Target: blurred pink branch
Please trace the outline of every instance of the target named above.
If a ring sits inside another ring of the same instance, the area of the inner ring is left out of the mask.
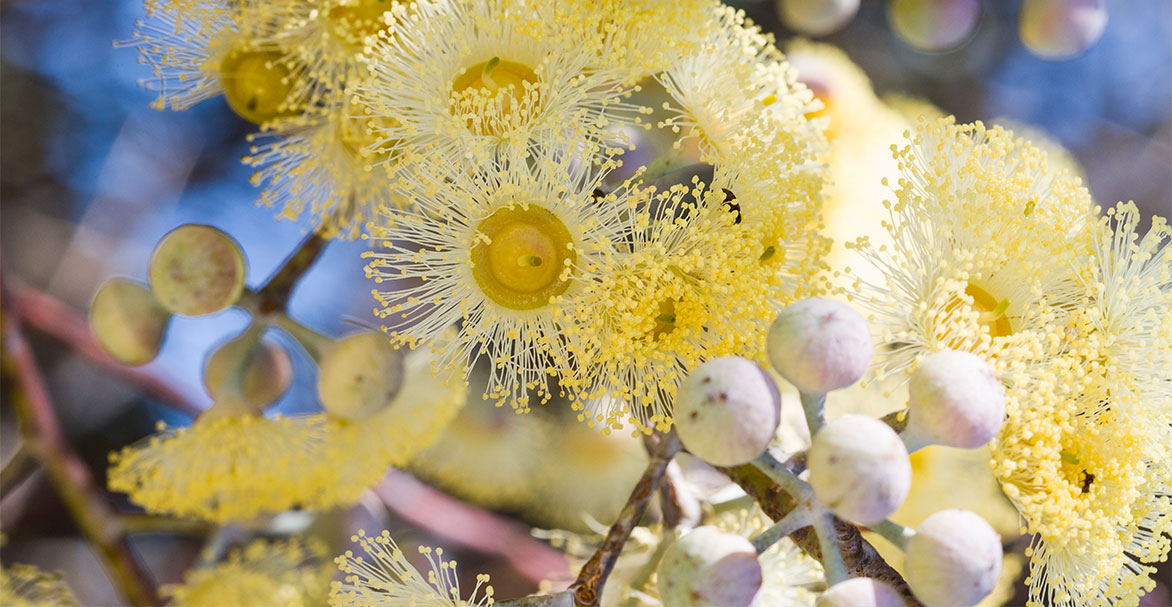
[[[22,324],[58,341],[78,355],[126,380],[159,400],[164,404],[191,416],[197,415],[204,409],[170,386],[166,381],[150,371],[127,366],[111,358],[96,341],[90,330],[88,321],[84,316],[50,294],[15,281],[6,280],[9,311],[20,317]]]
[[[19,308],[8,307],[6,296],[3,323],[3,369],[11,394],[11,402],[20,420],[24,445],[43,465],[51,482],[86,539],[96,547],[115,585],[133,605],[161,605],[161,600],[148,574],[138,563],[127,540],[126,531],[121,519],[108,503],[102,490],[97,486],[84,463],[69,447],[64,437],[51,400],[31,350],[23,334]]]
[[[426,485],[405,472],[393,469],[373,491],[386,506],[405,519],[443,538],[491,555],[502,557],[517,571],[531,581],[538,583],[569,570],[569,562],[564,554],[531,536],[526,526],[460,501]]]

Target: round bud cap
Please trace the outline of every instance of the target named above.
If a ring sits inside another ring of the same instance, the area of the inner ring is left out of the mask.
[[[813,36],[822,36],[838,30],[854,17],[859,8],[860,0],[777,0],[778,10],[787,26],[800,33]]]
[[[404,376],[403,357],[383,334],[366,332],[347,336],[332,344],[325,352],[320,363],[318,393],[325,411],[334,418],[355,421],[373,416],[388,406],[398,393],[402,385]]]
[[[802,392],[808,394],[821,394],[848,386],[859,380],[868,368],[873,354],[872,338],[866,323],[859,314],[842,302],[824,298],[809,298],[790,305],[780,312],[769,329],[767,346],[770,359],[776,370]]]
[[[909,45],[919,50],[931,52],[947,51],[958,46],[966,40],[974,30],[978,20],[980,8],[980,0],[892,0],[888,5],[888,19],[892,29],[897,36]]]
[[[149,267],[149,277],[151,289],[163,307],[174,313],[188,315],[202,315],[217,312],[236,302],[243,290],[245,278],[245,263],[243,255],[237,243],[221,230],[206,225],[188,224],[174,229],[159,242],[152,255]]]
[[[240,397],[253,407],[261,408],[277,400],[290,386],[292,379],[292,362],[286,350],[277,344],[265,339],[255,341],[236,338],[222,344],[209,357],[205,365],[203,378],[205,387],[214,399],[220,399],[228,396],[224,384],[233,368],[240,364],[241,380]]]
[[[1063,60],[1072,58],[1087,50],[1102,37],[1109,19],[1105,0],[1026,0],[1022,3],[1019,24],[1019,34],[1024,44],[1033,54],[1047,60]]]
[[[868,578],[852,578],[835,585],[822,594],[815,603],[815,607],[905,607],[905,603],[900,595],[889,586],[879,581]]]
[[[701,526],[683,536],[666,550],[658,570],[658,589],[664,605],[719,605],[723,607],[746,607],[752,604],[762,583],[762,571],[754,548],[750,541],[740,535],[725,533],[712,526]]]
[[[158,302],[152,293],[144,286],[136,282],[120,278],[108,280],[100,286],[91,304],[89,319],[92,333],[105,351],[122,364],[137,366],[147,364],[157,356],[171,316]]]
[[[1002,571],[1002,551],[1001,538],[982,517],[972,512],[963,510],[943,510],[930,516],[921,523],[907,545],[905,565],[906,579],[913,594],[928,607],[971,607],[977,604],[994,589]]]
[[[1000,430],[1006,414],[1005,391],[1001,382],[982,358],[970,353],[949,350],[931,354],[921,361],[912,375],[909,385],[909,418],[906,432],[909,438],[952,447],[971,449],[986,445]]]
[[[710,360],[700,365],[688,376],[679,389],[675,403],[674,416],[677,432],[683,445],[693,454],[711,464],[719,466],[732,466],[746,463],[764,452],[773,438],[780,420],[780,396],[776,385],[763,369],[743,358],[727,357]]]
[[[883,521],[904,502],[911,485],[911,466],[907,450],[897,434],[887,425],[876,419],[860,415],[847,415],[829,423],[816,434],[808,454],[809,482],[819,500],[841,518],[858,524],[871,525]]]

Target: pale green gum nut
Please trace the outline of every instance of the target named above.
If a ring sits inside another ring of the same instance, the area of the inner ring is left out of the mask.
[[[1091,47],[1102,37],[1108,22],[1106,0],[1024,0],[1021,6],[1019,25],[1019,34],[1023,43],[1030,52],[1044,59],[1053,60],[1066,60],[1079,55]]]
[[[815,603],[815,607],[905,607],[905,603],[900,595],[889,586],[877,580],[866,578],[852,578],[834,585],[820,596]]]
[[[908,425],[904,434],[905,444],[936,444],[965,449],[979,448],[994,438],[1002,426],[1006,415],[1005,391],[1002,383],[983,359],[971,353],[948,350],[930,354],[918,364],[910,379]]]
[[[862,317],[845,303],[825,298],[808,298],[794,303],[781,310],[770,327],[767,344],[770,361],[779,374],[805,394],[822,394],[849,386],[858,381],[866,371],[872,359],[873,348],[870,330]]]
[[[907,44],[919,50],[930,52],[941,52],[957,47],[970,37],[977,24],[980,11],[980,0],[891,0],[887,5],[889,23],[894,33]]]
[[[834,32],[848,23],[858,11],[861,0],[777,0],[778,11],[788,27],[802,34],[812,36],[821,36]]]
[[[739,535],[723,532],[712,526],[701,526],[684,535],[667,549],[658,568],[658,589],[663,605],[670,606],[715,605],[726,607],[747,607],[753,604],[762,583],[762,572],[755,549],[749,540]]]
[[[239,373],[238,396],[254,407],[262,408],[277,400],[290,386],[292,379],[292,362],[286,350],[278,344],[265,339],[255,340],[237,337],[220,345],[208,358],[204,368],[203,380],[205,387],[212,396],[217,399],[226,397],[232,388],[228,385],[233,373]]]
[[[174,313],[195,316],[217,312],[235,303],[243,292],[246,269],[243,255],[237,243],[221,230],[207,225],[189,224],[173,229],[159,242],[152,254],[149,267],[150,287],[164,308]]]
[[[126,365],[137,366],[146,364],[157,356],[171,317],[170,313],[161,306],[149,289],[139,283],[124,278],[112,278],[100,286],[91,303],[89,315],[91,330],[100,345],[112,358]]]
[[[982,517],[970,511],[949,509],[936,512],[921,523],[907,545],[905,564],[906,579],[913,594],[928,607],[971,607],[976,605],[994,589],[1002,571],[1002,539]]]
[[[829,423],[816,434],[808,454],[809,482],[817,498],[840,518],[857,524],[870,525],[883,521],[902,504],[910,488],[912,471],[907,451],[899,436],[886,424],[873,418],[860,415],[846,415]]]
[[[732,466],[746,463],[764,452],[773,438],[780,421],[780,398],[778,389],[766,371],[746,359],[734,357],[712,359],[700,365],[685,379],[678,392],[673,416],[677,432],[685,448],[694,455],[715,466]]]
[[[358,421],[375,415],[389,405],[401,389],[404,378],[403,354],[393,347],[384,334],[368,332],[347,336],[331,344],[323,354],[320,364],[318,391],[324,410],[332,417],[350,421]]]

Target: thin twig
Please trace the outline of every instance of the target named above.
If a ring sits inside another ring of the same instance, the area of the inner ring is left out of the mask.
[[[900,549],[906,551],[907,543],[915,533],[913,530],[888,520],[885,520],[877,524],[868,526],[868,529],[876,533]]]
[[[800,529],[811,525],[813,521],[808,503],[798,507],[791,511],[787,515],[750,540],[758,554],[762,554],[784,537],[788,536]]]
[[[293,289],[301,278],[316,261],[329,241],[317,233],[313,233],[302,240],[297,249],[286,259],[282,265],[265,283],[258,291],[257,309],[261,315],[285,310]]]
[[[207,522],[190,519],[184,519],[140,513],[122,514],[123,525],[128,535],[156,533],[191,536],[207,536],[216,528]]]
[[[114,584],[132,605],[160,605],[161,601],[148,574],[137,561],[129,544],[120,518],[109,505],[84,464],[66,443],[47,390],[19,324],[19,316],[10,312],[4,316],[4,345],[3,370],[12,387],[12,403],[21,423],[21,430],[25,443],[43,465],[53,485],[86,539],[97,547]]]
[[[16,452],[3,467],[0,471],[0,497],[6,496],[39,468],[36,458],[28,447],[26,443],[22,443]]]
[[[825,424],[825,408],[826,394],[812,394],[801,393],[800,398],[811,439],[816,435]]]
[[[20,316],[22,324],[54,339],[66,346],[72,352],[140,388],[146,393],[158,399],[161,403],[191,416],[197,415],[204,409],[176,390],[166,381],[150,371],[124,365],[109,356],[92,335],[88,322],[84,316],[48,293],[6,278],[5,287],[11,313]]]
[[[656,491],[667,465],[681,448],[679,440],[674,431],[661,436],[659,441],[652,451],[650,460],[646,469],[601,545],[582,568],[576,580],[570,587],[574,594],[574,599],[576,607],[593,607],[599,604],[603,587],[633,529],[642,517],[651,498]]]
[[[884,582],[901,594],[907,607],[924,607],[912,594],[903,577],[889,565],[861,535],[859,531],[852,525],[836,520],[835,529],[848,573],[855,577],[868,577]],[[782,519],[797,506],[796,500],[780,486],[751,464],[720,469],[755,499],[767,515],[775,521]],[[790,536],[801,549],[814,558],[821,559],[821,554],[816,535],[810,527],[799,530]]]
[[[813,527],[817,537],[821,555],[821,561],[828,586],[833,586],[848,579],[849,575],[846,569],[838,539],[834,516],[827,510],[820,508],[814,513],[813,522]]]

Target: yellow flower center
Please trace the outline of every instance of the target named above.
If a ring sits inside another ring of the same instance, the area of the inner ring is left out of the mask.
[[[331,34],[344,43],[352,47],[361,48],[366,38],[388,28],[388,24],[383,15],[396,4],[396,0],[348,0],[344,4],[340,3],[334,5],[326,12]]]
[[[519,310],[535,309],[546,305],[551,298],[566,291],[571,283],[562,277],[565,267],[576,259],[572,237],[563,223],[550,211],[534,205],[523,206],[517,205],[499,209],[480,223],[477,230],[481,236],[471,250],[472,271],[474,278],[486,296],[504,307]]]
[[[978,311],[980,324],[988,329],[991,337],[1004,337],[1014,334],[1007,313],[1010,302],[1006,299],[998,300],[987,291],[973,283],[969,283],[964,292],[973,299],[973,307]]]
[[[538,99],[536,86],[541,82],[532,68],[520,63],[494,57],[489,60],[469,67],[454,80],[452,87],[457,99],[452,111],[458,115],[467,114],[469,129],[481,135],[499,135],[515,127],[517,120],[526,118],[523,108],[534,108]]]
[[[658,306],[658,314],[655,319],[655,325],[650,334],[649,334],[653,341],[669,334],[675,330],[677,326],[676,321],[676,299],[672,298],[660,302]]]
[[[237,50],[229,53],[220,63],[220,80],[229,106],[239,115],[249,121],[259,125],[278,117],[295,113],[295,109],[287,105],[287,99],[293,86],[293,81],[289,69],[281,60],[281,52]]]

